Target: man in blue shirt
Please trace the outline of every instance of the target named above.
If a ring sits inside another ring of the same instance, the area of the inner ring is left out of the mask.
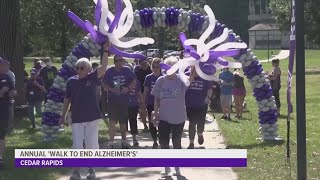
[[[230,72],[228,67],[224,67],[223,70],[223,71],[219,76],[220,81],[221,85],[221,105],[223,114],[222,119],[224,119],[231,120],[231,115],[230,117],[231,109],[232,99],[233,81],[233,73]]]

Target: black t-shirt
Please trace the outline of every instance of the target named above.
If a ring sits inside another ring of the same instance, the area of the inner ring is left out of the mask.
[[[38,84],[43,85],[43,81],[42,78],[38,77],[38,78],[34,80],[35,79],[31,79],[31,78],[27,80],[26,91],[26,97],[28,102],[34,102],[41,101],[43,100],[43,96],[44,94],[42,90],[40,88],[33,84],[34,81],[38,82]]]
[[[9,103],[11,99],[9,95],[9,91],[13,90],[14,86],[13,87],[13,83],[9,75],[5,74],[0,74],[0,89],[4,88],[2,87],[7,87],[9,88],[8,92],[5,93],[3,97],[0,97],[0,101],[1,105],[3,103]]]
[[[144,83],[146,76],[152,73],[152,71],[150,67],[147,68],[149,69],[143,70],[140,66],[136,66],[134,72],[137,79],[139,81],[140,85],[141,92],[144,92]]]
[[[244,84],[244,78],[236,74],[234,76],[234,88],[244,88],[245,87]]]
[[[41,69],[40,74],[39,76],[43,79],[44,83],[44,85],[47,90],[52,86],[54,78],[57,76],[58,71],[56,67],[52,66],[51,68],[44,67]]]

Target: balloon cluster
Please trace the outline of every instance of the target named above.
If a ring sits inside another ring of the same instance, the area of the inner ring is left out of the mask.
[[[244,73],[247,77],[253,89],[254,95],[256,99],[258,105],[259,111],[259,117],[260,121],[259,122],[260,126],[259,130],[262,136],[262,140],[275,140],[278,136],[277,112],[277,108],[274,96],[273,97],[272,91],[269,80],[266,74],[263,70],[262,65],[259,63],[257,58],[249,48],[245,51],[241,51],[238,61],[242,63]]]
[[[130,30],[133,24],[134,18],[133,8],[130,0],[121,0],[116,0],[116,15],[113,15],[109,10],[108,5],[108,1],[104,0],[95,0],[96,6],[94,15],[97,26],[95,26],[88,20],[84,21],[72,12],[68,10],[68,17],[79,27],[90,34],[95,43],[102,44],[108,41],[112,44],[111,48],[109,49],[111,53],[124,57],[139,59],[147,59],[144,55],[140,54],[136,54],[128,53],[117,48],[131,48],[135,46],[153,44],[154,40],[148,37],[142,38],[136,38],[132,40],[125,42],[119,40],[126,35]],[[140,12],[143,14],[141,23],[145,27],[149,27],[153,22],[152,18],[153,14],[149,9],[146,9]],[[126,7],[122,11],[122,1],[123,1]]]
[[[180,30],[184,30],[193,32],[197,32],[201,35],[209,25],[209,16],[203,16],[199,13],[193,13],[191,10],[187,11],[183,9],[179,9],[174,7],[166,8],[165,7],[159,8],[154,7],[152,8],[145,8],[141,10],[136,10],[134,13],[134,22],[131,31],[139,31],[144,28],[157,27],[171,27],[175,26]]]
[[[54,80],[54,82],[48,93],[44,112],[42,116],[42,131],[44,135],[44,140],[49,141],[53,140],[57,138],[59,133],[59,121],[61,117],[61,112],[63,108],[63,102],[65,94],[66,88],[66,82],[68,79],[76,74],[75,67],[77,60],[84,57],[89,58],[95,56],[99,57],[100,53],[101,46],[95,43],[89,34],[88,36],[83,38],[83,39],[72,51],[66,58],[62,67],[59,71],[58,74]]]
[[[168,75],[175,73],[178,71],[180,76],[185,84],[188,86],[190,85],[188,78],[184,73],[186,69],[190,66],[194,66],[197,73],[200,77],[206,80],[213,81],[218,81],[219,79],[215,76],[216,70],[221,69],[227,66],[230,68],[240,68],[242,64],[233,62],[229,62],[222,57],[234,57],[238,55],[241,49],[247,48],[247,45],[245,43],[233,42],[228,42],[229,35],[233,35],[233,31],[228,29],[229,28],[224,28],[222,34],[218,37],[212,40],[206,44],[205,42],[209,36],[213,33],[216,27],[216,20],[213,12],[210,7],[206,5],[204,8],[208,15],[209,23],[208,27],[199,39],[187,39],[183,32],[180,33],[180,39],[187,57],[171,67],[165,66],[162,64],[162,68],[166,68]],[[195,50],[192,45],[197,47]],[[218,28],[217,31],[221,31]],[[211,48],[216,47],[213,49]]]

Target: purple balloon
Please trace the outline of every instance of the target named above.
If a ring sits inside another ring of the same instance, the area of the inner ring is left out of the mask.
[[[214,75],[216,73],[216,69],[215,66],[214,66],[211,64],[204,63],[200,62],[199,64],[200,68],[205,74],[210,75]]]
[[[76,15],[71,11],[68,11],[67,14],[70,19],[79,27],[83,30],[87,32],[87,30],[85,26],[83,21]]]
[[[229,37],[228,38],[229,42],[234,42],[235,40],[235,36],[233,34],[229,34]]]
[[[120,50],[113,46],[111,46],[109,50],[112,53],[120,56],[123,57],[131,58],[135,59],[144,60],[148,58],[142,54],[134,54],[125,52]]]
[[[172,67],[168,65],[163,63],[160,63],[160,68],[167,71],[168,70]]]
[[[116,14],[114,19],[109,28],[108,32],[111,33],[112,33],[119,22],[122,11],[122,1],[120,0],[116,0]]]
[[[187,39],[185,33],[183,32],[182,31],[179,35],[181,43],[182,43],[184,49],[187,50],[193,51],[196,52],[196,51],[192,46],[188,46],[183,43],[187,40],[185,39]]]
[[[101,5],[101,0],[98,0],[95,8],[95,18],[96,24],[99,24],[101,19],[101,12],[102,14],[101,10],[102,6]]]
[[[87,30],[90,34],[92,38],[95,42],[98,42],[98,38],[96,30],[95,31],[94,27],[90,21],[86,20],[84,23]]]
[[[232,57],[238,55],[240,51],[238,50],[240,49],[232,49],[230,50],[224,50],[218,51],[210,50],[210,55],[209,59],[213,58],[224,57],[224,56],[227,57]]]
[[[218,57],[217,60],[217,62],[223,66],[227,66],[228,65],[228,61],[220,57]]]

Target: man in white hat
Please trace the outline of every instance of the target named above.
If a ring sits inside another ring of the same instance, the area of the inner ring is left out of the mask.
[[[232,98],[233,82],[234,78],[233,77],[233,73],[230,72],[228,66],[223,67],[223,71],[219,76],[220,81],[221,85],[221,97],[220,95],[221,101],[221,105],[223,114],[222,119],[232,120],[231,119],[231,110]]]

